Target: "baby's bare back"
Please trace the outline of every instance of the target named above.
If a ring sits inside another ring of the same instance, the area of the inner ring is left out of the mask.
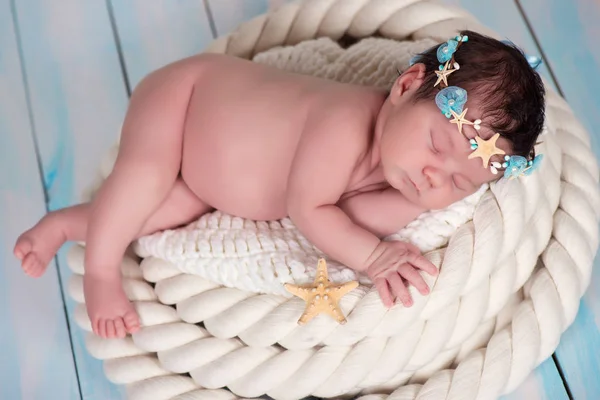
[[[278,219],[288,215],[286,207],[288,180],[298,145],[303,135],[310,134],[304,127],[314,124],[316,116],[328,107],[334,112],[345,107],[343,103],[349,99],[360,95],[364,89],[311,77],[292,74],[271,67],[233,58],[217,56],[206,58],[204,64],[199,64],[198,75],[185,123],[181,174],[185,182],[198,197],[216,209],[235,215],[256,220],[269,220]],[[365,147],[368,140],[368,122],[357,120],[356,127],[363,130],[354,134],[365,136]],[[345,143],[340,141],[339,147],[331,151],[344,151]],[[347,107],[354,107],[357,101],[349,101]],[[356,113],[357,119],[364,118],[364,113]],[[348,132],[348,139],[354,135]],[[300,164],[293,168],[303,168]]]

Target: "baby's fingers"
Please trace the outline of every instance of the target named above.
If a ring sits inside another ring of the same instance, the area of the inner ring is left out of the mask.
[[[375,279],[374,284],[379,294],[384,305],[389,308],[394,305],[394,299],[391,292],[387,282],[383,277]]]
[[[438,272],[437,267],[433,264],[426,258],[420,253],[411,252],[408,257],[407,262],[413,265],[413,266],[422,270],[433,276],[437,276]]]
[[[423,295],[427,295],[429,292],[429,288],[425,281],[421,275],[412,265],[404,264],[398,268],[398,272],[402,277],[416,288]]]
[[[404,282],[401,277],[398,273],[394,272],[387,276],[389,284],[397,299],[399,299],[405,307],[411,307],[413,304],[412,298]]]

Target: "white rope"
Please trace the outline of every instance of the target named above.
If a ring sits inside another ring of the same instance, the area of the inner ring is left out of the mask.
[[[546,155],[542,167],[524,183],[517,181],[493,183],[477,205],[472,220],[459,226],[446,245],[425,255],[442,270],[433,284],[432,293],[425,298],[414,292],[415,306],[385,310],[374,291],[363,285],[343,299],[341,306],[349,321],[343,326],[320,316],[304,327],[295,324],[303,309],[303,302],[275,294],[262,294],[218,285],[199,276],[185,273],[162,259],[147,256],[138,264],[134,256],[126,256],[123,265],[126,291],[139,312],[144,328],[130,338],[106,341],[90,335],[86,344],[93,356],[105,360],[107,377],[126,386],[131,399],[232,399],[267,394],[276,399],[297,399],[310,395],[326,397],[363,392],[361,399],[493,399],[516,388],[538,364],[551,355],[562,333],[574,320],[581,296],[589,284],[592,261],[598,247],[598,225],[600,211],[599,170],[589,144],[589,137],[563,100],[549,88],[547,103],[547,133],[539,150]],[[431,2],[415,0],[316,0],[286,5],[278,11],[243,24],[233,34],[217,40],[210,49],[247,58],[272,47],[292,44],[327,34],[337,39],[347,33],[360,37],[378,34],[405,41],[430,37],[437,41],[448,39],[460,28],[482,29],[465,12]],[[306,43],[294,49],[280,48],[258,56],[257,60],[283,62],[285,68],[316,68],[320,63],[303,63],[308,54],[301,49],[319,45]],[[69,292],[76,301],[82,302],[83,247],[75,245],[69,254],[69,264],[74,272]],[[80,303],[74,316],[82,328],[91,331],[84,306]],[[317,57],[326,57],[336,51],[322,39],[323,50],[313,50]],[[333,79],[350,79],[342,74]]]

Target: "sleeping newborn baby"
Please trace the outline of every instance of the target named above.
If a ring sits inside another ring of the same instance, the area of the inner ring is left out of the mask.
[[[289,216],[303,234],[326,255],[370,277],[387,307],[399,301],[408,307],[413,303],[406,285],[413,284],[423,295],[430,291],[419,271],[434,275],[438,270],[415,247],[402,241],[381,241],[429,209],[441,209],[474,193],[484,182],[530,174],[540,162],[533,149],[544,122],[544,90],[541,80],[518,48],[472,32],[466,32],[417,56],[416,62],[401,74],[388,91],[285,72],[275,68],[228,56],[203,54],[176,62],[148,75],[134,91],[122,129],[119,153],[113,170],[91,202],[51,212],[18,239],[14,251],[27,275],[40,276],[53,256],[66,241],[86,241],[84,288],[87,311],[95,333],[103,337],[123,337],[140,329],[139,317],[122,289],[120,263],[126,248],[135,238],[189,223],[213,209],[252,220],[275,220]]]

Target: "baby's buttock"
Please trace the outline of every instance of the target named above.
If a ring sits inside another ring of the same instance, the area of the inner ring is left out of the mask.
[[[288,160],[279,160],[259,152],[243,151],[241,144],[222,138],[216,139],[217,134],[206,133],[195,135],[188,135],[183,153],[181,175],[186,184],[199,198],[211,206],[229,214],[255,220],[270,220],[286,217],[286,195],[287,177],[290,169]],[[232,146],[222,147],[228,141]]]

